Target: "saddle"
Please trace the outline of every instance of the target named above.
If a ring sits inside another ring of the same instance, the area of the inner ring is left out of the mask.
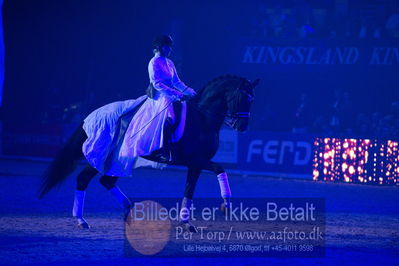
[[[150,83],[146,90],[146,94],[149,98],[154,99],[154,97],[157,92],[151,83]]]
[[[168,119],[164,122],[166,122],[164,130],[164,141],[163,146],[161,149],[154,151],[151,155],[142,157],[144,158],[156,161],[163,163],[171,163],[175,161],[176,157],[176,148],[174,144],[171,140],[173,132],[176,130],[180,122],[181,112],[182,107],[180,102],[173,102],[173,108],[176,118],[174,122]],[[146,90],[146,94],[150,99],[154,99],[156,94],[159,93],[153,86],[151,83],[150,83]]]

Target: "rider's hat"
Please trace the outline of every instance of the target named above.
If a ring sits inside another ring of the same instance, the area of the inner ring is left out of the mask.
[[[155,38],[153,42],[153,46],[154,48],[158,48],[162,46],[172,46],[173,44],[173,40],[171,36],[169,35],[160,35]]]

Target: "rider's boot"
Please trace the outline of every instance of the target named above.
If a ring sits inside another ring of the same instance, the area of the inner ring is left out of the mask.
[[[158,162],[165,163],[170,163],[174,161],[173,150],[174,150],[174,146],[172,142],[173,126],[172,122],[168,119],[164,127],[163,138],[163,145],[159,150],[155,151],[152,155]]]
[[[74,218],[75,217],[76,218],[78,225],[79,228],[85,229],[89,229],[90,227],[86,220],[83,217],[83,212],[85,195],[85,191],[77,190],[76,189],[75,194],[73,208],[72,213]]]

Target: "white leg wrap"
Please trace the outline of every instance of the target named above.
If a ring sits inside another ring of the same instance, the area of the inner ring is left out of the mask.
[[[72,213],[74,217],[81,218],[83,217],[83,213],[85,194],[87,192],[83,191],[77,190],[76,189],[75,194],[73,208]]]
[[[110,192],[116,199],[123,208],[129,208],[131,205],[131,203],[127,196],[116,186],[109,190]]]
[[[192,200],[185,197],[184,197],[181,205],[180,212],[180,221],[184,222],[188,222],[190,218],[190,209],[192,205]]]
[[[228,179],[227,173],[222,173],[218,175],[217,176],[220,187],[221,195],[223,199],[227,199],[231,198],[231,193],[229,184]]]

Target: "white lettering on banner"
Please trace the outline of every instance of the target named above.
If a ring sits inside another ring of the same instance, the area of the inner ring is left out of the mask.
[[[305,165],[310,161],[312,152],[312,147],[310,143],[308,142],[302,141],[298,141],[296,144],[297,148],[302,148],[306,151],[304,152],[296,152],[295,154],[294,161],[294,165]],[[300,157],[301,153],[303,155],[304,155],[301,159]]]
[[[285,47],[275,46],[246,46],[244,52],[244,56],[241,62],[248,64],[321,64],[331,65],[333,64],[350,65],[359,63],[360,53],[360,48],[356,47],[332,47],[328,48],[316,47],[295,47],[289,46]],[[395,47],[374,47],[373,50],[367,50],[367,53],[362,57],[370,58],[367,64],[374,65],[388,65],[399,64],[399,48]]]
[[[289,148],[289,152],[291,152],[292,154],[294,147],[294,143],[291,141],[282,141],[281,148],[281,150],[278,163],[281,165],[282,164],[283,164],[284,157],[286,148],[287,147]]]
[[[386,47],[375,47],[373,50],[372,55],[370,59],[369,64],[374,65],[390,65],[395,64],[393,63],[399,64],[399,50],[398,48]]]
[[[249,143],[247,157],[247,163],[251,163],[256,156],[258,155],[262,156],[263,160],[266,164],[275,164],[282,165],[286,159],[286,155],[290,153],[293,154],[293,159],[292,164],[296,166],[300,166],[308,164],[310,161],[312,153],[312,148],[310,143],[305,141],[286,141],[270,140],[264,143],[264,140],[255,139],[257,140],[253,140]]]
[[[275,164],[276,163],[276,159],[269,156],[270,155],[277,155],[277,153],[278,141],[268,141],[264,148],[263,155],[264,161],[267,163],[271,164]],[[263,144],[263,141],[262,142]]]
[[[256,148],[258,147],[256,146],[261,146],[263,145],[263,141],[261,140],[254,140],[250,142],[248,151],[247,156],[247,162],[251,162],[252,160],[252,154],[261,154],[261,147]]]
[[[280,55],[280,62],[283,64],[290,64],[292,61],[293,56],[291,55],[294,54],[295,50],[293,47],[284,47],[281,52]],[[290,51],[291,50],[292,50],[292,54],[289,53]]]
[[[247,47],[246,51],[244,56],[243,63],[252,63],[254,62],[253,57],[253,53],[256,48],[257,50],[257,47]],[[258,59],[259,61],[259,58]]]
[[[277,60],[280,48],[278,46],[277,49],[273,49],[273,47],[268,47],[268,49],[267,49],[269,53],[273,63],[277,63]],[[266,56],[264,60],[262,63],[267,63],[266,60]]]
[[[316,61],[312,61],[313,51],[314,53],[314,48],[312,47],[306,50],[310,50],[309,51],[307,54],[307,59],[305,64],[314,64],[318,63]]]
[[[384,48],[374,48],[373,51],[371,59],[369,63],[370,64],[380,64],[380,54],[383,49]]]
[[[350,50],[349,51],[347,57],[346,55],[346,59],[345,64],[354,64],[358,61],[359,55],[360,54],[358,48],[352,47],[348,49]]]

